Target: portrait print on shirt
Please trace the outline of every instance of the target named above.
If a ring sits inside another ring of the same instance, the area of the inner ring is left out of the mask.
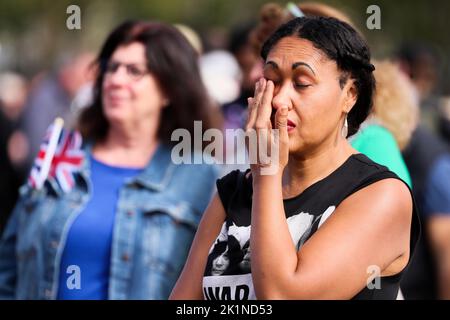
[[[231,219],[227,219],[223,224],[220,233],[211,247],[209,253],[203,281],[203,291],[205,299],[210,300],[244,300],[255,299],[250,264],[251,255],[250,238],[251,226],[238,226]],[[336,208],[331,205],[326,211],[318,216],[303,212],[292,215],[286,219],[293,243],[298,251],[308,238],[312,230],[321,226]]]

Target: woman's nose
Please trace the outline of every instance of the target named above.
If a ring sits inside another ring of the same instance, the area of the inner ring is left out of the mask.
[[[282,107],[284,106],[288,107],[288,111],[292,109],[292,102],[291,98],[287,89],[283,87],[282,87],[277,90],[275,90],[273,99],[272,100],[272,107],[277,110]]]
[[[128,82],[128,78],[127,71],[125,66],[121,65],[113,72],[107,74],[107,79],[111,84],[118,85],[126,84]]]

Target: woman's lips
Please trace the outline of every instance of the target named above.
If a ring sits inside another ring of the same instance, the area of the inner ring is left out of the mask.
[[[287,122],[287,131],[289,132],[295,129],[296,125],[294,122],[288,119]],[[275,112],[273,112],[271,118],[272,127],[275,128]]]
[[[287,128],[288,132],[289,132],[295,129],[296,126],[295,123],[288,119],[287,124]]]
[[[125,99],[126,98],[116,95],[112,95],[110,94],[106,96],[107,101],[111,104],[113,105],[117,105],[123,103],[123,102]]]
[[[295,129],[296,125],[294,122],[288,119],[287,122],[287,128],[288,132],[289,132]],[[276,109],[274,108],[272,108],[271,119],[272,127],[275,128],[275,119]]]

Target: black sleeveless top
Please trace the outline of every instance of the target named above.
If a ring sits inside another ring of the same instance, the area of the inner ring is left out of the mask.
[[[217,181],[218,194],[226,212],[226,218],[219,235],[211,247],[209,253],[203,279],[203,290],[204,298],[208,300],[240,300],[255,299],[250,267],[250,261],[251,251],[249,245],[250,241],[252,194],[252,179],[248,168],[247,172],[233,171]],[[292,198],[284,200],[284,207],[289,228],[293,241],[298,251],[334,211],[337,206],[346,198],[361,189],[379,180],[390,178],[401,179],[385,167],[374,162],[362,154],[353,154],[344,163],[327,177],[311,185],[300,194]],[[405,269],[401,272],[395,275],[374,280],[373,286],[368,286],[361,290],[353,299],[396,299],[398,293],[400,280]],[[410,253],[411,258],[419,235],[420,227],[415,203],[411,228]]]

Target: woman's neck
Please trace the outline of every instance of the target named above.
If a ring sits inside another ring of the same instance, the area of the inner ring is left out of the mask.
[[[116,125],[112,124],[109,129],[106,138],[103,142],[96,144],[93,149],[93,155],[99,160],[111,165],[135,167],[144,167],[148,164],[158,145],[156,126],[135,126],[134,128]]]
[[[318,150],[307,155],[291,155],[288,164],[283,173],[283,198],[289,198],[301,193],[307,188],[316,182],[326,177],[339,167],[353,154],[357,153],[357,151],[351,147],[347,141],[344,139],[337,144]]]

